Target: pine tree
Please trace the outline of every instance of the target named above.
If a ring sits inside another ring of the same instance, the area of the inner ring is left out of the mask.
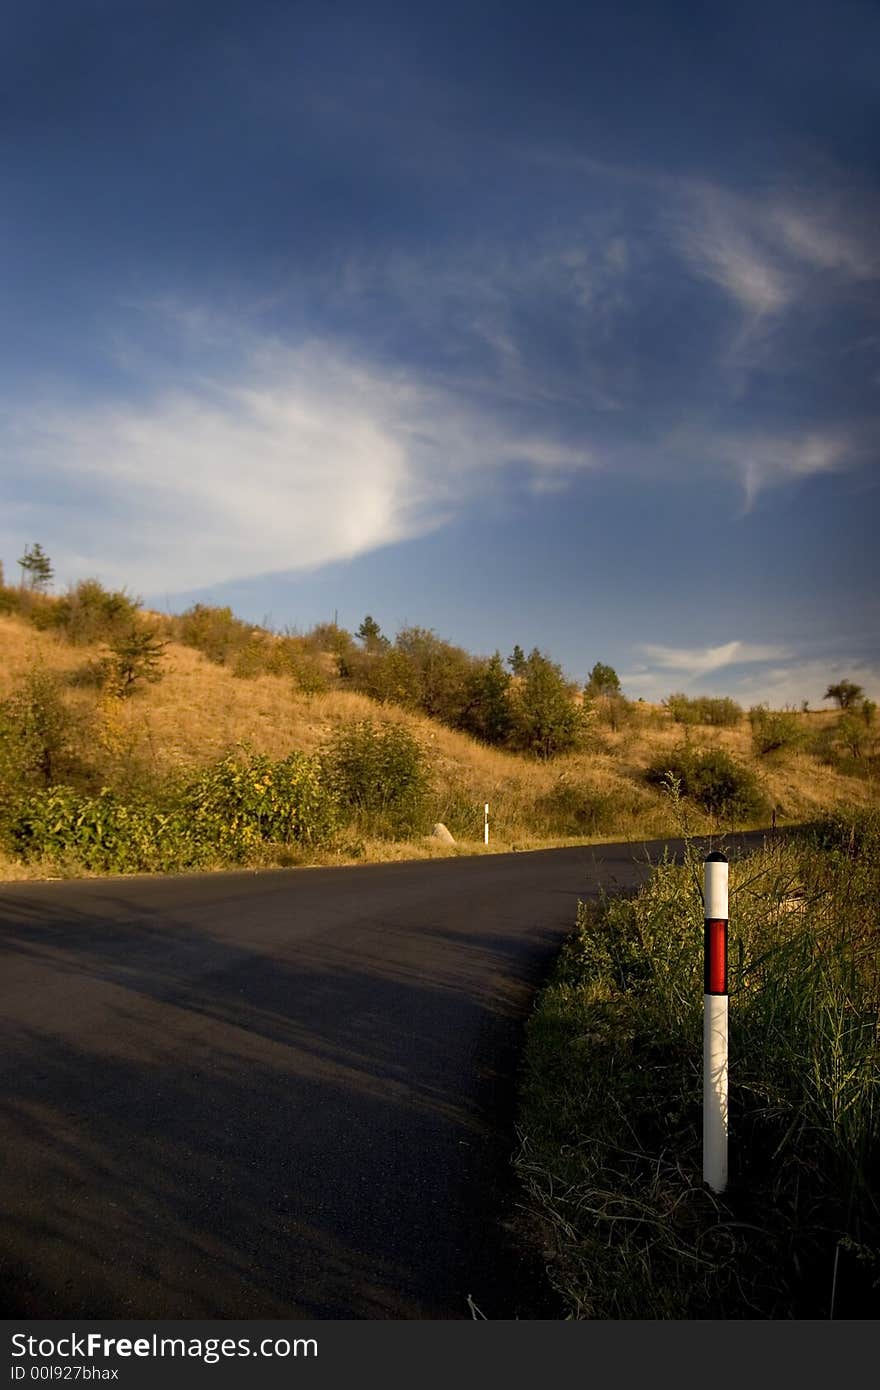
[[[26,587],[32,590],[43,592],[48,588],[54,575],[54,571],[50,560],[38,542],[33,545],[25,548],[24,555],[19,559],[18,563],[22,570],[22,588]]]

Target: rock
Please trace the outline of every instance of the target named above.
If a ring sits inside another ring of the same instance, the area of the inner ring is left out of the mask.
[[[431,837],[439,840],[445,843],[453,844],[457,842],[443,823],[437,823],[433,826]]]

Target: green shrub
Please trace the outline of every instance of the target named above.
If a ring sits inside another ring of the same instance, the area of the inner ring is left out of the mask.
[[[244,751],[243,756],[227,755],[188,783],[182,798],[196,835],[217,848],[222,857],[245,861],[260,845],[296,843],[315,846],[325,843],[336,830],[336,800],[322,780],[320,760],[295,752],[280,761]]]
[[[107,591],[97,579],[84,579],[72,587],[51,606],[49,626],[59,630],[72,644],[85,645],[116,640],[124,630],[130,630],[137,622],[141,602],[123,591]]]
[[[749,718],[751,728],[753,749],[757,755],[764,756],[785,751],[793,751],[802,745],[805,735],[803,723],[796,712],[791,710],[772,710],[764,705],[750,707]]]
[[[56,673],[38,667],[27,673],[0,706],[0,793],[5,788],[7,795],[29,788],[48,786],[53,780],[67,776],[79,766],[74,746],[76,719],[64,700],[61,677]]]
[[[684,745],[656,758],[646,769],[646,780],[652,785],[666,787],[677,782],[682,796],[689,797],[710,814],[730,820],[752,820],[766,813],[767,802],[752,771],[738,763],[723,749],[696,750]]]
[[[243,679],[252,679],[265,674],[289,677],[293,674],[296,656],[296,648],[292,639],[280,638],[268,632],[253,631],[241,646],[229,649],[228,660],[234,676]]]
[[[173,629],[180,642],[202,652],[209,660],[221,665],[231,663],[238,652],[250,642],[254,631],[253,626],[235,617],[229,607],[216,607],[200,604],[196,604],[174,620]]]
[[[537,798],[534,804],[535,822],[542,832],[554,836],[575,836],[596,834],[609,827],[614,822],[615,810],[613,798],[590,789],[573,783],[562,783],[546,794]]]
[[[408,729],[394,723],[366,720],[340,728],[322,751],[321,758],[328,784],[343,805],[355,813],[364,832],[395,838],[425,831],[429,815],[430,779],[422,749]]]
[[[61,784],[21,797],[3,829],[10,848],[26,860],[36,858],[75,862],[94,872],[172,871],[221,863],[259,862],[267,846],[296,844],[315,847],[332,838],[337,820],[335,800],[321,783],[318,760],[296,753],[275,763],[263,755],[228,755],[159,799],[125,800],[106,787],[97,795],[87,795]]]
[[[11,848],[24,859],[43,858],[58,862],[72,861],[93,872],[169,871],[198,867],[210,861],[212,844],[199,838],[187,813],[181,808],[161,809],[155,806],[126,802],[106,787],[96,796],[83,795],[67,785],[57,785],[24,798],[6,834]]]
[[[689,697],[682,693],[672,693],[665,702],[676,723],[688,725],[707,725],[721,727],[733,727],[739,724],[744,713],[740,705],[732,699],[706,696]]]

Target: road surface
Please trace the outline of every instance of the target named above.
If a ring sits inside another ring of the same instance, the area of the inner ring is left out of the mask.
[[[51,1318],[469,1318],[468,1297],[490,1318],[556,1316],[533,1295],[540,1282],[520,1260],[507,1232],[516,1073],[524,1020],[561,940],[574,924],[578,899],[637,884],[661,846],[619,845],[338,869],[0,885],[0,1106],[0,1303],[3,1315]]]

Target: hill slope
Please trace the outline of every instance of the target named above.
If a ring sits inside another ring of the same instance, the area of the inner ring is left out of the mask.
[[[92,782],[121,789],[158,784],[172,775],[207,765],[240,743],[278,759],[295,750],[314,754],[341,728],[362,720],[387,721],[407,728],[423,747],[432,778],[431,816],[447,824],[460,844],[450,849],[420,835],[395,843],[354,835],[308,857],[310,862],[482,851],[482,803],[491,803],[491,849],[504,850],[578,841],[662,835],[677,828],[669,797],[644,781],[647,765],[687,741],[692,748],[722,748],[755,771],[780,824],[812,819],[825,810],[873,804],[877,787],[865,776],[847,775],[808,750],[756,759],[747,719],[732,728],[680,728],[662,706],[633,705],[627,721],[615,731],[594,720],[583,750],[545,762],[493,748],[416,713],[340,688],[307,695],[290,677],[264,674],[242,679],[191,648],[170,642],[163,657],[163,678],[126,700],[113,699],[77,679],[98,654],[98,647],[73,646],[52,632],[36,630],[19,616],[0,616],[0,701],[8,697],[28,671],[57,672],[64,682],[64,701],[73,717],[75,751]],[[23,866],[7,854],[0,862],[0,875],[7,878],[47,873],[47,864]],[[800,715],[808,740],[834,727],[834,713]],[[686,799],[691,826],[697,832],[719,827]]]

